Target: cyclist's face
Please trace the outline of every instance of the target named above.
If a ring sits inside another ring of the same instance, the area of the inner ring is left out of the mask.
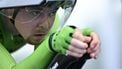
[[[17,19],[15,21],[15,26],[19,32],[24,38],[28,42],[32,44],[38,44],[48,32],[52,25],[54,20],[55,15],[53,13],[53,15],[49,12],[52,12],[49,10],[51,9],[47,7],[41,10],[43,10],[43,12],[42,12],[36,17],[29,21],[25,22],[22,21],[26,20],[24,21],[31,19],[29,17],[31,16],[25,13],[27,10],[23,9],[20,9],[20,10],[17,16],[16,17]],[[35,13],[31,13],[35,15],[37,14]],[[18,16],[19,14],[19,18]]]
[[[47,33],[51,27],[55,18],[54,19],[55,15],[54,15],[55,13],[59,7],[63,7],[63,8],[67,9],[68,13],[64,14],[67,17],[62,17],[64,18],[64,22],[65,21],[71,12],[71,11],[73,8],[74,1],[73,3],[72,0],[69,0],[64,2],[60,1],[56,1],[56,2],[51,1],[48,3],[43,4],[39,6],[33,6],[23,7],[16,9],[14,8],[13,10],[12,8],[6,9],[2,9],[0,12],[0,14],[4,15],[6,17],[10,20],[11,23],[15,23],[15,26],[18,31],[17,33],[18,35],[18,32],[29,42],[33,44],[38,44]],[[15,14],[14,16],[14,12],[16,15],[16,12],[14,11],[19,11],[16,16]]]

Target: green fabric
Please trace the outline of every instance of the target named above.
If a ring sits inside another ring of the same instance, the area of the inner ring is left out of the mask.
[[[6,47],[2,47],[4,46],[0,43],[0,69],[12,69],[12,67],[14,67],[16,63],[15,61],[9,53],[5,48]]]
[[[94,31],[90,28],[83,28],[85,29],[81,29],[81,33],[82,31],[83,35],[88,36],[90,36],[91,32],[92,32]]]
[[[52,42],[52,48],[57,52],[64,54],[66,54],[66,49],[67,49],[69,44],[70,44],[72,36],[71,38],[70,33],[73,33],[74,31],[74,29],[68,26],[65,27],[59,31],[56,32],[53,37]]]

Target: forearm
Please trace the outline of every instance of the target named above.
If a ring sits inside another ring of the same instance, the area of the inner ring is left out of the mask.
[[[32,53],[33,54],[29,56],[25,59],[19,63],[17,65],[16,63],[9,53],[8,52],[2,45],[1,43],[0,47],[0,59],[3,61],[0,61],[0,69],[47,69],[45,68],[49,66],[48,65],[54,56],[55,54],[51,52],[53,51],[50,51],[49,47],[48,49],[48,39],[47,39],[40,45],[39,46],[35,51],[36,52]]]
[[[49,47],[48,49],[48,39],[46,39],[35,51],[34,53],[24,60],[18,64],[15,68],[16,69],[46,69],[46,66],[47,68],[50,62],[54,56],[55,54],[51,52],[53,51],[50,51]]]

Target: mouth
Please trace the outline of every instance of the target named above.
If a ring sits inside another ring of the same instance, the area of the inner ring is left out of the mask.
[[[33,35],[35,36],[44,36],[46,34],[37,33],[35,34]]]
[[[33,35],[35,36],[34,37],[39,40],[43,38],[46,34],[43,34],[37,33]]]

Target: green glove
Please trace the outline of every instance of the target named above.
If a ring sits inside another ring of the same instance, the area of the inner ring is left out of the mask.
[[[54,32],[50,37],[49,42],[50,49],[55,52],[61,53],[62,54],[66,54],[66,50],[67,50],[70,43],[71,43],[72,35],[75,31],[76,27],[74,26],[65,26],[64,28],[59,31],[58,30],[55,34]],[[84,28],[86,29],[82,29],[81,31],[83,34],[84,35],[89,36],[92,31],[90,28]]]
[[[94,31],[90,28],[85,28],[81,30],[82,34],[85,36],[90,36],[91,32],[92,32]]]

